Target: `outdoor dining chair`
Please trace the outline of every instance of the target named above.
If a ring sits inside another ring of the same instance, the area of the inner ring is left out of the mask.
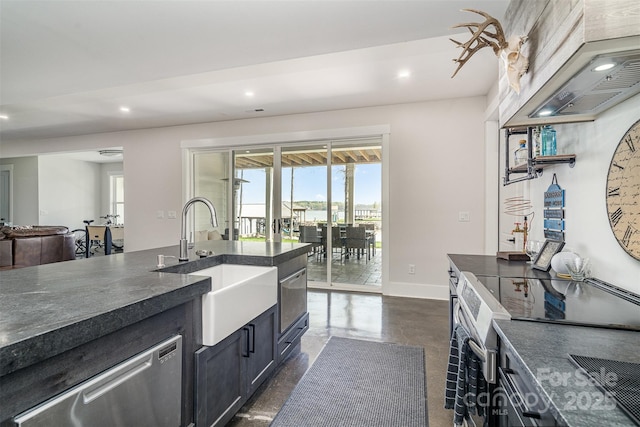
[[[367,236],[367,230],[363,227],[346,227],[346,248],[348,252],[354,249],[358,259],[360,259],[360,255],[366,250],[366,257],[367,263],[370,258],[370,244],[369,239]]]

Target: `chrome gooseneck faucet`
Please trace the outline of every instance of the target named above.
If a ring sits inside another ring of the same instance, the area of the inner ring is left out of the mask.
[[[188,261],[187,241],[186,236],[186,221],[187,213],[190,207],[196,202],[201,202],[207,206],[210,212],[211,216],[211,223],[213,227],[217,227],[218,223],[216,211],[212,203],[208,199],[201,197],[195,197],[186,202],[182,212],[181,236],[180,243],[180,250],[179,261]]]

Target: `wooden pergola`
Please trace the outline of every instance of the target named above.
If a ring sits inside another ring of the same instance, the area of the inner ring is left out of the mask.
[[[354,167],[358,164],[379,164],[382,160],[382,147],[378,145],[351,145],[347,147],[332,147],[331,152],[331,162],[333,166],[345,165],[346,169],[345,180],[345,219],[349,222],[353,222],[355,217],[354,192]],[[281,163],[283,167],[307,167],[327,165],[328,151],[325,147],[317,147],[294,150],[287,150],[282,152]],[[235,156],[235,170],[250,169],[264,169],[273,167],[273,152],[269,150],[260,150],[253,152],[238,152]],[[290,215],[292,223],[294,215],[292,210]],[[291,234],[294,228],[291,227]]]
[[[381,162],[381,146],[364,146],[366,147],[333,148],[331,161],[333,165],[377,163]],[[308,150],[287,151],[282,153],[282,165],[286,167],[317,166],[327,164],[327,150],[307,149]],[[246,153],[236,154],[235,161],[236,169],[248,169],[269,167],[273,166],[273,154],[270,152],[258,152],[254,153]]]

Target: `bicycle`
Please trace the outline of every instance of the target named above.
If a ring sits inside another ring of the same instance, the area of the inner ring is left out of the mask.
[[[84,229],[75,229],[70,232],[74,235],[75,247],[75,251],[76,259],[80,257],[84,258],[88,257],[87,250],[87,228],[94,220],[84,220],[83,222],[86,224]],[[94,252],[90,252],[90,256]]]
[[[123,241],[121,240],[111,241],[109,236],[108,238],[105,232],[105,236],[88,236],[89,227],[95,220],[83,220],[85,227],[84,229],[75,229],[70,232],[74,235],[76,258],[87,258],[95,254],[99,251],[103,251],[106,255],[110,254],[110,250],[107,250],[109,247],[105,241],[106,239],[110,239],[110,248],[120,251],[123,251]],[[105,220],[103,224],[104,227],[110,227],[116,224],[114,221],[119,215],[114,215],[109,214],[99,217]]]
[[[105,223],[104,221],[103,225],[108,226],[115,225],[115,220],[120,215],[115,215],[107,214],[104,216],[100,216],[100,218],[105,219]],[[113,219],[114,221],[112,221],[112,217]]]

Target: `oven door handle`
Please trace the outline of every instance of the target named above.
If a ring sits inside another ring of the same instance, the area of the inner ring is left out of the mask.
[[[471,336],[468,341],[470,347],[474,354],[484,363],[485,363],[487,359],[485,350],[481,348]],[[454,320],[456,324],[460,324],[470,333],[470,328],[463,322],[461,322],[461,316],[464,317],[464,313],[461,312],[462,308],[461,307],[460,302],[457,302],[454,311]]]
[[[453,311],[454,322],[456,325],[462,323],[460,317],[461,308],[459,300],[458,302],[457,300],[454,308]],[[463,324],[464,327],[467,328],[467,326]]]
[[[486,363],[487,359],[486,358],[485,352],[474,340],[470,338],[468,342],[469,345],[474,354],[483,362],[481,363]]]
[[[495,349],[485,349],[476,342],[474,338],[470,337],[469,341],[469,346],[472,352],[479,358],[482,363],[482,370],[486,380],[488,383],[495,384],[497,380],[497,354]],[[459,301],[458,301],[454,307],[453,316],[455,324],[459,324],[471,335],[472,329],[466,323],[466,318]]]

